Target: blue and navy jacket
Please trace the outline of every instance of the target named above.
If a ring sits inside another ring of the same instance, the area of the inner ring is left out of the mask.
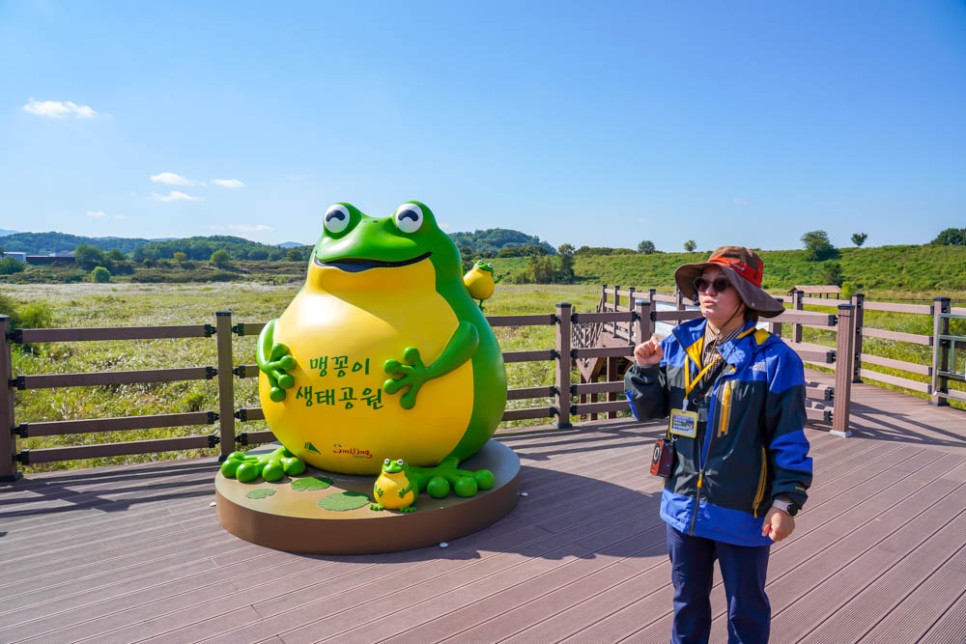
[[[661,516],[668,524],[683,533],[744,546],[770,545],[772,540],[761,535],[763,517],[776,496],[788,497],[801,507],[805,503],[812,476],[812,463],[803,429],[806,420],[803,365],[798,355],[779,338],[764,330],[753,330],[753,323],[748,321],[741,336],[717,348],[725,363],[712,387],[704,395],[709,398],[707,422],[699,422],[696,438],[673,436],[677,461],[662,493]],[[661,364],[637,369],[637,393],[631,408],[640,421],[667,417],[671,409],[685,408],[685,369],[697,376],[707,320],[701,318],[678,325],[662,342],[663,354]]]

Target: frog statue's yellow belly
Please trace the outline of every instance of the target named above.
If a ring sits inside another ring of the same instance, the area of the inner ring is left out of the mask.
[[[409,288],[360,288],[360,280],[380,279],[382,270],[367,271],[370,275],[341,276],[351,289],[303,289],[276,322],[274,342],[288,345],[297,367],[289,372],[296,380],[280,403],[269,400],[270,385],[264,373],[260,377],[260,395],[266,420],[280,442],[294,454],[317,468],[347,474],[378,474],[385,458],[400,459],[417,466],[435,465],[452,451],[466,431],[473,409],[473,370],[470,360],[448,374],[425,383],[412,410],[400,406],[400,395],[388,395],[382,388],[388,377],[383,366],[388,359],[402,360],[407,347],[417,347],[426,365],[438,358],[460,322],[450,306],[432,286],[431,264],[425,262],[393,271],[393,282]],[[423,284],[429,288],[412,289],[413,284]]]

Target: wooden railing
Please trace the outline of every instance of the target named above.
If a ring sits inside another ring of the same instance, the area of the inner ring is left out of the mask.
[[[933,405],[945,405],[950,400],[966,402],[966,392],[949,388],[949,381],[966,382],[966,373],[958,370],[956,356],[966,354],[966,337],[950,333],[950,321],[966,319],[966,308],[953,308],[949,297],[936,297],[932,305],[867,301],[861,293],[848,300],[808,297],[800,290],[791,292],[791,308],[778,317],[766,320],[769,330],[783,337],[807,363],[834,366],[837,379],[836,392],[825,392],[825,399],[830,400],[850,383],[870,380],[929,395]],[[677,310],[685,310],[682,294],[662,295],[651,289],[644,291],[603,285],[599,310],[611,312],[630,309],[636,299],[673,304]],[[932,334],[913,334],[868,326],[864,319],[865,310],[928,316],[932,318]],[[879,356],[864,350],[863,339],[872,337],[894,342],[932,347],[929,363],[907,361]],[[611,341],[635,341],[630,327],[611,324],[596,330],[584,330],[585,335],[597,335]],[[805,327],[829,329],[837,334],[835,348],[803,341],[803,331]],[[839,332],[841,315],[848,310],[852,341],[849,347]],[[926,380],[899,376],[872,369],[869,365],[924,376]],[[679,320],[674,311],[656,312],[657,320]],[[807,310],[806,306],[822,309],[834,308],[834,314]],[[843,368],[842,354],[850,357],[847,367]],[[850,375],[849,381],[838,381],[845,373]],[[790,329],[782,334],[783,326]]]
[[[852,304],[856,313],[854,352],[851,368],[852,382],[875,381],[928,395],[933,405],[946,405],[950,399],[966,403],[966,392],[949,388],[949,380],[966,381],[966,373],[954,370],[956,346],[966,350],[966,337],[950,334],[950,321],[966,319],[966,308],[953,308],[949,297],[935,297],[933,305],[878,302],[866,300],[862,294],[856,294],[849,300],[836,300],[804,297],[800,291],[793,291],[792,307],[800,311],[807,305],[820,307],[833,305]],[[865,322],[865,310],[912,315],[929,316],[932,320],[930,334],[917,334],[872,327]],[[864,350],[865,338],[876,338],[897,343],[931,347],[929,362],[915,362],[880,356]],[[868,368],[867,364],[925,377],[918,379],[889,374],[877,369]],[[801,329],[795,329],[792,341],[800,341]]]
[[[270,431],[238,432],[236,424],[264,418],[261,409],[236,406],[235,378],[255,378],[259,372],[254,364],[234,365],[234,338],[258,334],[264,323],[233,323],[231,311],[218,311],[215,325],[65,329],[9,329],[8,317],[0,314],[0,377],[8,386],[0,386],[0,411],[7,429],[0,431],[0,481],[17,479],[19,466],[59,461],[219,447],[222,458],[240,446],[275,440]],[[950,308],[948,298],[937,298],[935,306],[870,304],[858,296],[850,302],[821,299],[820,306],[838,305],[834,314],[803,310],[809,298],[796,298],[792,309],[768,321],[769,330],[779,335],[788,327],[787,340],[806,362],[835,366],[835,388],[809,382],[809,420],[831,424],[831,432],[848,437],[851,383],[861,377],[883,379],[883,375],[860,366],[864,363],[904,369],[933,378],[927,390],[938,405],[949,399],[966,400],[961,392],[948,390],[948,380],[963,380],[963,375],[954,370],[957,341],[966,350],[966,338],[949,335],[949,321],[966,315],[966,310]],[[607,382],[573,381],[571,368],[593,360],[630,361],[637,339],[650,337],[659,321],[676,323],[699,315],[685,308],[681,297],[614,287],[612,299],[605,286],[599,312],[576,313],[568,303],[558,304],[553,314],[488,317],[491,327],[555,326],[556,332],[554,347],[504,353],[505,362],[552,362],[555,374],[553,385],[509,389],[508,400],[536,400],[540,404],[506,410],[502,420],[555,419],[557,428],[571,427],[572,417],[624,411],[623,383],[609,368]],[[16,423],[14,390],[180,381],[216,378],[218,386],[218,410],[108,418]],[[142,340],[163,338],[216,338],[218,364],[125,372],[19,375],[12,374],[11,345],[30,343]],[[18,450],[16,441],[32,437],[217,424],[218,432],[193,436]],[[862,326],[862,310],[881,310],[935,315],[934,336],[916,336]],[[862,336],[933,345],[934,363],[928,367],[862,354]],[[836,348],[801,342],[801,327],[816,327],[836,332]],[[596,328],[594,344],[586,345],[587,328]],[[658,311],[658,302],[672,303],[674,310]]]
[[[0,431],[0,481],[19,478],[18,466],[61,461],[219,447],[222,458],[239,446],[275,440],[270,431],[237,432],[237,424],[265,418],[260,407],[238,407],[235,398],[235,378],[256,378],[259,369],[253,364],[234,365],[234,337],[257,335],[265,323],[232,323],[231,311],[218,311],[215,324],[161,327],[123,327],[75,329],[10,329],[8,316],[0,317],[0,376],[8,386],[0,386],[0,413],[5,415],[6,430]],[[132,383],[218,379],[217,409],[185,413],[74,420],[16,422],[14,392],[49,388],[114,385]],[[508,400],[536,400],[540,404],[506,410],[501,420],[556,419],[556,427],[570,427],[572,416],[627,408],[624,402],[574,404],[574,396],[595,387],[572,383],[571,372],[575,358],[617,354],[630,356],[632,348],[618,352],[606,347],[585,347],[578,350],[571,348],[572,322],[578,318],[581,322],[632,322],[633,312],[614,315],[591,313],[574,314],[569,303],[561,303],[552,314],[488,317],[491,327],[552,326],[556,328],[555,346],[525,351],[504,352],[504,362],[552,362],[555,373],[553,385],[508,389]],[[12,375],[12,346],[17,344],[90,341],[115,341],[191,337],[214,338],[217,343],[217,365],[123,372],[22,375]],[[18,440],[35,437],[199,425],[217,425],[218,431],[194,436],[18,450]]]

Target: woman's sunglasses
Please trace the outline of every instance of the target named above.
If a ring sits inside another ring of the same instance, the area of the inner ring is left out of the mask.
[[[693,284],[697,292],[705,292],[712,285],[716,293],[721,293],[727,290],[731,285],[728,279],[723,277],[715,278],[714,280],[710,280],[700,277],[694,280]]]

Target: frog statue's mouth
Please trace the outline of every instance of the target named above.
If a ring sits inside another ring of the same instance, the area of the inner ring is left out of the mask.
[[[342,258],[326,261],[322,261],[316,256],[314,260],[315,265],[324,268],[334,268],[348,272],[361,272],[373,268],[388,268],[401,267],[414,264],[430,257],[432,252],[426,252],[416,257],[404,260],[394,261],[360,258]]]

